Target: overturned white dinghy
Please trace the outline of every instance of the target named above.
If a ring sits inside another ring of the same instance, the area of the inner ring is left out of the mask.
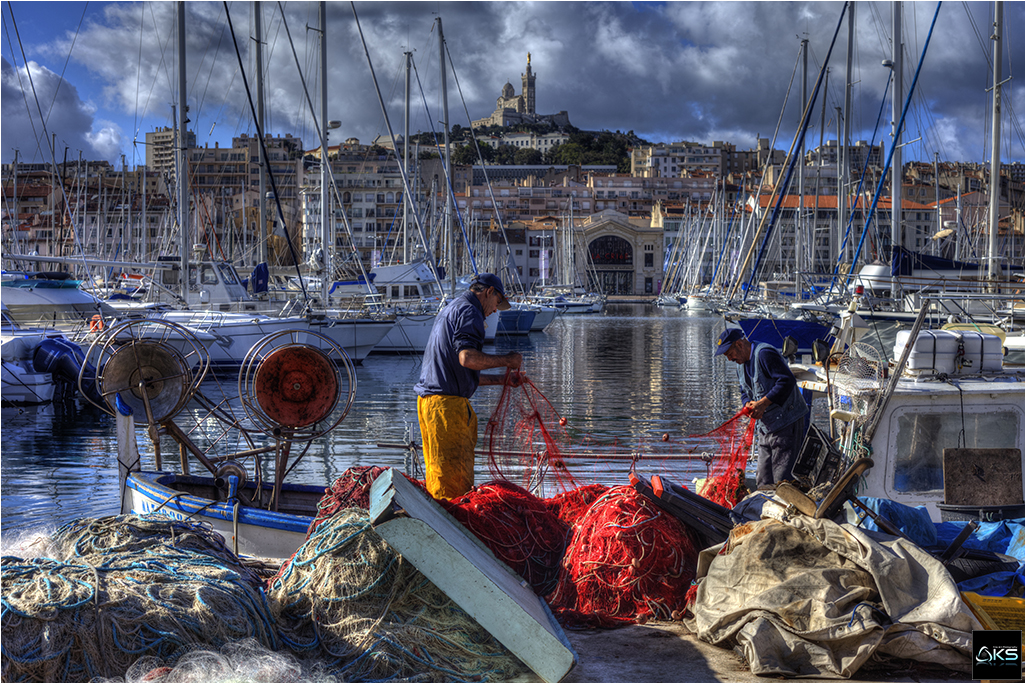
[[[544,600],[538,597],[527,584],[429,496],[392,468],[374,480],[371,490],[370,522],[379,535],[544,681],[558,682],[576,665],[577,656]]]

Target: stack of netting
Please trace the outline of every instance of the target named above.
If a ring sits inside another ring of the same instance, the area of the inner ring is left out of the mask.
[[[327,488],[317,505],[318,512],[307,531],[307,539],[319,525],[340,511],[352,508],[370,509],[370,489],[373,482],[386,468],[376,466],[359,466],[349,468]],[[291,557],[267,583],[269,587],[279,578],[291,561]]]
[[[664,512],[629,486],[612,487],[591,505],[573,528],[573,536],[564,556],[559,583],[556,589],[547,599],[560,622],[568,627],[611,627],[649,619],[678,619],[685,606],[685,594],[693,579],[697,560],[697,549],[692,535],[680,521]]]
[[[29,559],[7,556],[2,559],[2,681],[81,681],[122,676],[142,656],[151,656],[153,662],[171,666],[186,651],[249,639],[274,650],[278,643],[260,578],[227,549],[222,538],[204,525],[154,516],[140,517],[130,515],[72,521],[56,531],[43,552],[48,556]]]
[[[455,679],[506,680],[527,672],[525,666],[431,582],[389,547],[368,523],[366,510],[355,508],[341,511],[320,523],[271,584],[269,595],[282,639],[294,651],[318,655],[331,675],[347,681],[376,681],[395,679],[434,681]]]
[[[318,513],[310,528],[309,532],[313,532],[320,523],[331,517],[340,510],[351,508],[370,509],[370,488],[373,482],[386,468],[377,466],[350,467],[326,490],[325,494],[318,503]]]
[[[238,642],[230,642],[218,650],[202,649],[190,650],[175,661],[173,665],[164,664],[164,660],[151,656],[143,656],[125,671],[124,679],[114,677],[111,681],[164,683],[163,682],[296,682],[304,681],[325,682],[335,681],[314,663],[303,664],[291,653],[284,651],[272,652],[251,639]]]
[[[562,492],[544,501],[545,505],[553,514],[569,528],[572,528],[587,511],[593,503],[608,491],[609,487],[605,485],[596,483],[588,485],[584,485],[568,491]]]
[[[478,486],[466,494],[447,502],[440,502],[451,514],[490,549],[497,558],[505,563],[527,582],[539,596],[545,596],[555,588],[568,536],[568,526],[547,508],[545,502],[512,483],[500,480]]]

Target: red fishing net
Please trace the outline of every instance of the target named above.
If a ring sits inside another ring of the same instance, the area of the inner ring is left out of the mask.
[[[370,488],[373,482],[386,468],[376,466],[350,467],[325,490],[325,494],[318,503],[318,513],[308,529],[308,536],[325,520],[331,517],[339,510],[350,508],[370,509]]]
[[[558,587],[547,599],[560,622],[569,627],[612,627],[653,618],[670,619],[683,610],[685,593],[693,580],[697,559],[697,549],[692,535],[684,525],[628,486],[612,488],[592,504],[574,528],[572,539],[564,555]]]
[[[515,484],[500,480],[477,486],[467,494],[450,501],[440,501],[450,514],[483,542],[495,555],[529,583],[538,595],[544,596],[555,588],[569,530],[546,506],[543,501]]]
[[[698,545],[688,526],[628,486],[609,487],[598,483],[579,486],[569,471],[562,448],[569,443],[565,421],[531,381],[522,376],[519,386],[505,385],[485,431],[489,470],[494,479],[451,501],[439,503],[547,601],[562,624],[568,627],[612,627],[649,619],[678,619],[685,607],[685,596],[694,578]],[[701,495],[730,508],[745,494],[744,473],[756,421],[741,421],[747,414],[744,410],[713,431],[690,437],[709,438],[718,445]],[[310,530],[340,510],[353,507],[368,508],[371,482],[385,469],[377,467],[353,467],[333,483],[318,506],[318,514]],[[550,484],[559,492],[544,500],[527,490],[541,491]]]
[[[547,508],[559,518],[568,528],[573,527],[595,501],[609,490],[608,486],[601,484],[595,483],[588,485],[584,485],[572,490],[560,493],[544,501]]]
[[[565,491],[576,486],[562,457],[559,444],[566,444],[566,420],[561,417],[549,401],[527,377],[514,371],[507,370],[506,379],[498,402],[485,428],[485,441],[488,451],[490,472],[493,478],[509,481],[536,492],[543,481],[553,482]],[[507,383],[513,375],[519,379],[518,387]]]
[[[710,475],[705,484],[698,493],[704,497],[727,508],[732,508],[749,493],[745,484],[745,469],[752,444],[757,420],[740,420],[749,416],[748,409],[742,409],[729,420],[710,432],[700,435],[691,435],[691,437],[713,437],[719,445],[719,454],[713,461],[710,468]]]

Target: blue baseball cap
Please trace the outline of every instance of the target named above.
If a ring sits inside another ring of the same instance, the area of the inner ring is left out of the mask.
[[[737,328],[728,328],[719,337],[717,341],[717,347],[714,356],[718,356],[726,353],[733,343],[740,339],[744,338],[744,334],[742,330]]]
[[[500,278],[494,274],[490,273],[480,273],[471,280],[471,284],[479,283],[487,287],[492,287],[499,293],[501,300],[498,305],[498,310],[506,310],[510,309],[510,304],[505,294],[503,286]]]

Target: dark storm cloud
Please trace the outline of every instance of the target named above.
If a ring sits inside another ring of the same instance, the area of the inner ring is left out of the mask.
[[[810,92],[841,16],[843,3],[719,2],[622,3],[576,2],[505,3],[370,2],[357,4],[360,24],[396,134],[402,130],[402,65],[404,50],[414,51],[413,131],[428,130],[442,119],[436,17],[441,15],[455,74],[448,74],[449,122],[461,124],[490,114],[507,80],[519,94],[528,52],[537,78],[537,109],[541,114],[567,110],[572,123],[581,129],[631,130],[650,141],[731,141],[743,149],[754,146],[757,136],[770,137],[781,120],[777,147],[788,149],[799,118],[800,71],[783,106],[803,37],[809,39],[809,86]],[[922,138],[907,148],[907,158],[982,160],[985,144],[992,3],[943,4],[920,79],[906,139]],[[71,56],[103,78],[107,106],[127,112],[150,127],[170,123],[170,102],[176,100],[174,3],[111,4],[87,21]],[[221,3],[186,2],[190,117],[201,145],[211,132],[255,132]],[[332,142],[352,136],[367,142],[386,131],[350,4],[328,2],[328,117],[343,121]],[[265,40],[267,132],[300,135],[308,147],[316,145],[313,123],[276,3],[262,3]],[[890,57],[891,3],[857,3],[853,122],[855,139],[869,139],[882,104],[888,73],[880,61]],[[1022,159],[1024,43],[1023,3],[1005,3],[1004,72],[1014,77],[1004,88],[1017,127],[1005,125],[1011,159]],[[317,3],[288,3],[287,22],[312,96],[317,107]],[[847,24],[843,23],[831,60],[827,91],[814,108],[815,143],[822,115],[827,140],[836,138],[836,107],[842,106]],[[936,4],[904,3],[906,88],[920,56]],[[229,5],[251,89],[255,91],[249,2]],[[875,142],[885,139],[891,117],[888,104]],[[70,35],[52,45],[53,54],[66,54]]]
[[[86,159],[116,161],[120,152],[120,131],[116,125],[95,120],[92,107],[81,100],[76,88],[48,69],[32,61],[28,61],[28,69],[22,68],[17,69],[4,58],[0,67],[2,71],[2,116],[3,161],[12,161],[17,147],[20,161],[50,161],[51,156],[45,132],[57,136],[56,154],[58,163],[63,160],[65,147],[69,148],[69,158],[77,158],[80,149]],[[42,121],[39,115],[40,108],[43,113]]]

